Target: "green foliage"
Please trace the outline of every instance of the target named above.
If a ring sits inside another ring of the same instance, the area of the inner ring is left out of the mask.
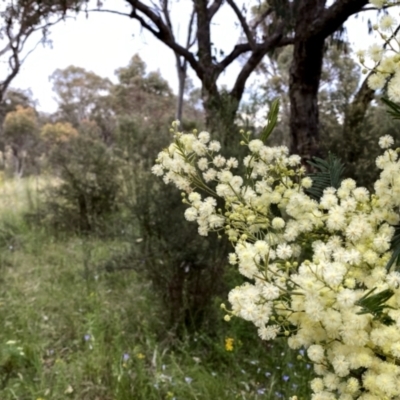
[[[29,107],[25,108],[23,106],[17,105],[15,111],[11,111],[6,115],[3,123],[2,136],[2,140],[7,147],[8,145],[10,149],[15,162],[15,173],[20,176],[23,174],[26,160],[29,159],[33,159],[35,155],[35,151],[39,141],[38,134],[38,124],[36,111],[32,108]]]
[[[307,189],[306,193],[318,201],[321,198],[325,189],[329,187],[339,188],[341,182],[343,178],[344,169],[344,165],[339,158],[329,153],[327,161],[316,157],[312,159],[314,160],[307,162],[317,171],[308,175],[313,181],[311,188]]]
[[[97,107],[101,105],[103,98],[107,96],[111,88],[111,83],[108,79],[103,78],[92,72],[87,71],[83,68],[74,66],[70,66],[64,69],[58,69],[52,74],[50,78],[53,83],[53,90],[55,91],[59,105],[59,117],[65,121],[72,123],[76,128],[84,120],[91,119],[92,114]]]
[[[172,187],[163,185],[149,172],[161,147],[168,145],[170,138],[167,126],[157,133],[149,128],[146,122],[141,127],[139,118],[126,117],[120,119],[116,136],[115,150],[122,162],[123,187],[122,206],[126,211],[122,219],[123,230],[127,232],[133,245],[131,249],[121,256],[117,255],[107,267],[114,270],[130,266],[151,282],[163,308],[166,325],[180,335],[187,330],[197,331],[201,328],[212,331],[216,316],[212,307],[215,297],[226,293],[226,288],[223,282],[224,271],[227,263],[227,243],[214,237],[202,238],[198,234],[196,225],[187,223],[182,217],[185,207],[180,199],[179,193]],[[136,230],[128,228],[135,220]]]
[[[100,140],[80,135],[54,147],[49,158],[49,163],[52,172],[58,176],[59,181],[46,191],[46,202],[41,212],[44,218],[50,225],[59,230],[71,230],[83,232],[96,231],[103,228],[107,217],[117,208],[117,198],[120,186],[118,171],[118,162],[113,155],[110,149],[105,146]]]
[[[214,336],[209,336],[206,330],[178,339],[168,330],[164,308],[160,309],[153,286],[133,269],[109,272],[102,267],[130,243],[130,237],[121,236],[116,240],[70,236],[57,240],[47,232],[33,226],[27,231],[20,212],[28,208],[22,186],[9,186],[6,193],[14,202],[2,203],[1,226],[10,213],[20,217],[13,220],[13,231],[21,233],[23,246],[12,251],[2,246],[1,253],[7,260],[0,268],[0,318],[2,322],[0,338],[0,396],[2,400],[62,399],[83,400],[110,399],[117,400],[212,399],[230,400],[235,399],[258,400],[266,398],[288,398],[295,395],[304,400],[310,397],[308,382],[312,374],[306,359],[298,353],[288,350],[280,340],[273,346],[259,340],[255,330],[244,321],[234,319],[229,324],[223,321],[218,298],[213,306],[216,315]],[[225,338],[233,339],[233,351],[226,351]],[[33,181],[18,180],[31,186]],[[238,279],[235,272],[229,279]]]
[[[393,290],[389,289],[384,290],[378,293],[372,294],[376,289],[375,287],[369,291],[355,303],[361,307],[361,311],[357,314],[370,314],[374,316],[374,319],[378,320],[386,325],[391,325],[395,323],[395,322],[384,310],[391,307],[385,304],[394,294]]]
[[[201,328],[211,332],[215,319],[215,314],[212,310],[212,306],[215,296],[228,293],[223,280],[225,270],[227,266],[227,253],[230,245],[224,240],[218,240],[216,236],[212,236],[205,238],[198,235],[197,226],[193,224],[189,224],[182,217],[185,207],[182,203],[175,188],[161,186],[154,176],[149,173],[142,172],[136,176],[136,186],[142,188],[136,195],[136,201],[131,210],[137,219],[142,241],[137,247],[143,259],[135,268],[151,281],[166,307],[166,316],[170,326],[175,327],[178,333],[182,334],[182,329],[188,329],[195,332]]]
[[[392,119],[396,120],[400,119],[400,106],[397,104],[388,99],[388,98],[383,97],[382,96],[381,101],[388,106],[388,108],[387,112],[391,117]]]
[[[267,116],[267,123],[266,127],[262,130],[260,138],[264,143],[266,142],[277,124],[279,112],[279,99],[275,99],[271,104],[271,106]]]

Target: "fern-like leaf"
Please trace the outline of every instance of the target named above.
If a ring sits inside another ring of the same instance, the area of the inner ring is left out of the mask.
[[[307,175],[312,179],[313,183],[311,188],[307,189],[306,193],[312,197],[316,200],[320,200],[322,196],[325,189],[329,187],[339,188],[341,182],[343,178],[343,174],[345,169],[344,165],[339,158],[329,153],[327,161],[320,158],[314,157],[313,160],[308,162],[312,166],[318,171]]]
[[[386,98],[381,98],[382,102],[386,104],[389,108],[387,111],[388,114],[394,119],[400,119],[400,106],[397,104]]]

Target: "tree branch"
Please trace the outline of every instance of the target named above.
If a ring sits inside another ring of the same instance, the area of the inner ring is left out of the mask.
[[[246,20],[243,15],[243,14],[239,9],[237,5],[234,0],[227,0],[227,2],[231,7],[236,15],[240,23],[245,34],[251,49],[255,49],[256,43],[253,33],[251,32]]]
[[[226,68],[233,62],[241,55],[247,52],[253,50],[248,42],[243,44],[239,44],[235,46],[231,53],[230,53],[222,60],[217,64],[217,70],[221,72]],[[286,37],[280,39],[279,46],[280,47],[286,46],[294,43],[294,38]],[[268,48],[267,52],[270,48],[269,45],[270,39],[260,43],[256,44],[255,51],[257,51],[261,48],[266,47]]]
[[[210,21],[211,21],[215,14],[217,13],[223,2],[223,0],[214,0],[214,1],[210,6],[208,9],[208,17]]]
[[[288,44],[289,40],[285,38],[282,38],[284,26],[282,22],[278,27],[275,34],[263,43],[257,45],[256,50],[252,52],[252,53],[240,72],[230,93],[232,97],[239,101],[243,95],[245,87],[247,80],[252,72],[253,72],[267,52],[275,48],[283,46]]]
[[[253,31],[257,30],[256,29],[262,21],[263,22],[267,17],[267,16],[271,14],[273,10],[272,8],[269,8],[261,14],[260,15],[257,19],[252,26]]]
[[[321,38],[325,38],[333,34],[350,16],[359,12],[368,2],[368,0],[337,0],[323,13],[322,18],[318,18],[312,25],[306,34],[305,39],[318,36]]]
[[[114,10],[107,9],[101,8],[97,8],[99,9],[90,9],[86,11],[91,12],[104,12],[118,15],[130,17],[130,13],[126,13]]]
[[[141,26],[148,30],[158,39],[178,54],[186,59],[196,73],[200,77],[204,76],[204,72],[192,53],[176,42],[169,28],[165,23],[160,16],[155,13],[151,8],[147,6],[139,0],[125,0],[132,6],[132,10],[130,14],[130,18],[135,19],[140,22]],[[139,11],[151,21],[155,25],[156,29],[149,24],[142,16],[137,13]]]
[[[207,0],[193,0],[194,7],[196,15],[197,29],[197,38],[198,54],[199,62],[205,70],[213,64],[212,59],[211,49],[212,45],[211,40],[210,23],[209,14],[209,10],[207,7]],[[204,77],[208,79],[208,75],[212,73],[209,69]]]
[[[222,60],[217,64],[217,70],[221,71],[221,72],[226,68],[241,55],[251,50],[249,43],[243,43],[245,44],[241,44],[235,45],[235,46],[231,52]]]

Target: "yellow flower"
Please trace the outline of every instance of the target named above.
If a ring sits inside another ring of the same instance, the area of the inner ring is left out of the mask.
[[[135,356],[139,359],[144,359],[145,357],[145,355],[141,353],[139,353]]]
[[[233,347],[234,339],[232,338],[226,338],[225,341],[225,350],[228,351],[233,351],[234,347],[234,345]]]

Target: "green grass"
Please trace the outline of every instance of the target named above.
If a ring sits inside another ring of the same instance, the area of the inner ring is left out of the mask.
[[[306,362],[297,360],[298,355],[289,351],[282,342],[266,343],[257,339],[255,327],[238,319],[227,323],[221,320],[217,335],[210,336],[206,331],[177,338],[165,328],[162,310],[150,284],[146,282],[132,269],[108,273],[99,267],[127,244],[118,239],[111,240],[77,236],[53,237],[44,228],[30,225],[22,217],[23,213],[34,206],[37,200],[35,189],[36,181],[8,181],[0,189],[0,318],[2,325],[0,332],[0,400],[52,400],[65,399],[90,400],[227,399],[286,399],[293,395],[306,399],[310,396],[307,382],[312,374]],[[224,344],[227,337],[234,338],[233,351],[227,351]]]

